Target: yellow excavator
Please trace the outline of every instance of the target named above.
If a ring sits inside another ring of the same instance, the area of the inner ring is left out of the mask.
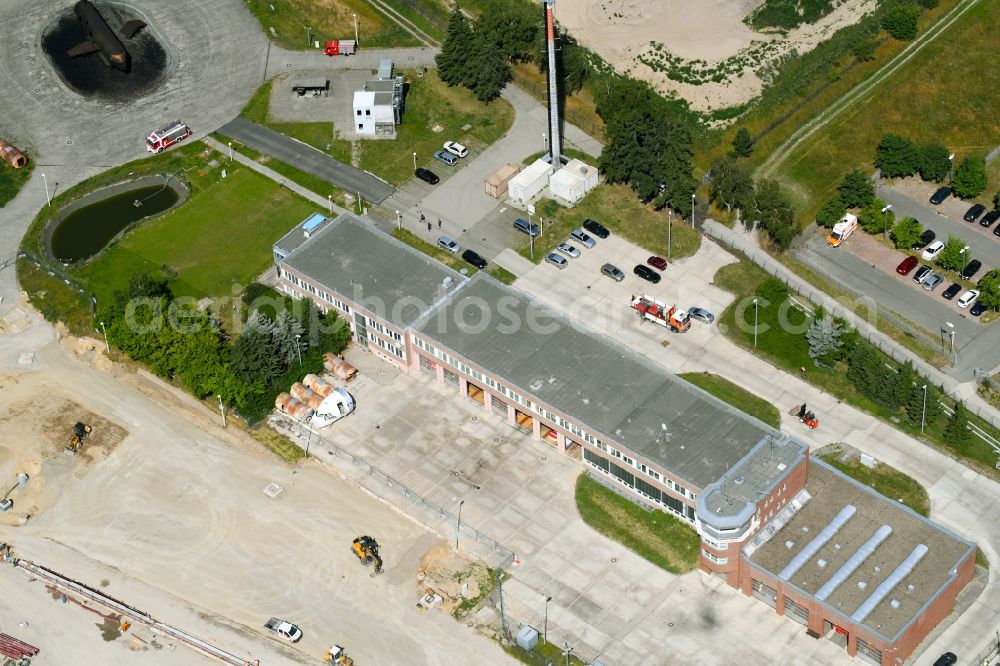
[[[336,664],[343,666],[353,666],[354,662],[352,658],[347,655],[343,647],[338,645],[333,645],[326,654],[324,659],[325,663]]]
[[[92,431],[92,427],[88,424],[77,422],[74,426],[70,440],[65,449],[69,453],[77,453],[82,446],[84,441]]]
[[[382,569],[383,561],[378,552],[379,546],[375,539],[369,536],[361,536],[354,539],[352,543],[352,550],[356,557],[360,560],[363,565],[368,566],[374,564],[373,572],[370,574],[373,577],[382,573]]]

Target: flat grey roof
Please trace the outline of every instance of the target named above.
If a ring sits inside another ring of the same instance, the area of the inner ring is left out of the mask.
[[[323,286],[374,312],[380,317],[402,329],[408,327],[439,300],[458,287],[466,278],[435,260],[350,214],[342,214],[288,256],[282,263]]]
[[[300,223],[274,244],[273,249],[282,251],[286,256],[306,242],[311,236],[317,233],[330,222],[323,213],[314,213]],[[305,229],[308,225],[309,230]]]
[[[781,433],[735,409],[676,376],[628,348],[592,330],[522,292],[502,284],[479,272],[458,292],[450,297],[435,314],[414,327],[425,337],[464,356],[493,375],[530,394],[610,440],[614,440],[699,488],[714,482],[768,434],[779,437]]]
[[[780,530],[750,555],[750,560],[776,576],[829,524],[845,506],[853,506],[855,511],[832,537],[789,578],[788,582],[812,597],[882,525],[887,525],[892,531],[859,566],[856,570],[833,589],[823,603],[849,616],[855,612],[887,577],[922,543],[928,551],[910,573],[902,578],[860,624],[891,640],[918,614],[920,610],[952,577],[952,572],[974,546],[896,502],[845,476],[821,461],[810,460],[806,488],[812,497]]]

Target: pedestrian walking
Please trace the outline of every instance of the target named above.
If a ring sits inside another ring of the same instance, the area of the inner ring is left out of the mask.
[[[430,221],[427,221],[427,228],[428,232],[432,231],[432,225]]]
[[[798,412],[798,416],[801,420],[804,417],[807,411],[807,407],[806,403],[803,403],[800,407]]]
[[[438,228],[441,229],[442,225],[442,220],[439,218],[437,222]]]

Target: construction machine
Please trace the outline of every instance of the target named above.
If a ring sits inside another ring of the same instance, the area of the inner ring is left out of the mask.
[[[690,327],[690,316],[688,312],[673,305],[668,308],[663,302],[645,294],[632,297],[631,307],[636,310],[641,320],[651,322],[667,328],[676,333],[685,333]]]
[[[65,448],[66,452],[74,454],[78,452],[86,439],[92,431],[92,427],[88,424],[77,422],[74,426],[69,442]]]
[[[378,552],[378,543],[371,536],[361,536],[354,539],[352,543],[352,550],[356,557],[360,560],[363,565],[368,566],[374,564],[373,571],[371,575],[373,577],[382,573],[382,569],[383,561]]]
[[[326,654],[324,659],[326,663],[334,664],[338,664],[342,666],[353,666],[354,662],[352,658],[347,655],[344,648],[338,645],[333,645]]]

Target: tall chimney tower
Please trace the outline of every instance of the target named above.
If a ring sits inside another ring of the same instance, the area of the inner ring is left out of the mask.
[[[561,140],[559,110],[559,97],[556,56],[555,29],[553,11],[555,0],[542,0],[545,16],[547,53],[548,63],[548,103],[549,125],[549,148],[550,164],[557,169],[561,167]]]

